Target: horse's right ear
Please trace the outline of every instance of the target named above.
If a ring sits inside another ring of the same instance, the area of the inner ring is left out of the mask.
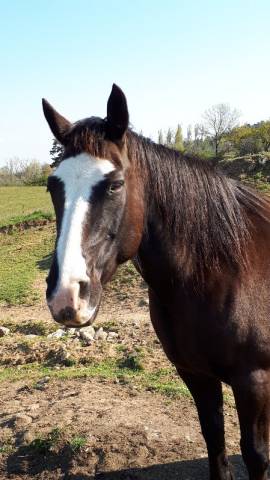
[[[58,141],[63,145],[65,144],[65,136],[66,132],[70,129],[71,125],[71,123],[57,112],[50,104],[48,101],[43,98],[42,101],[43,111],[46,119],[53,134]]]
[[[115,84],[113,84],[111,93],[108,100],[107,105],[107,132],[110,139],[114,141],[121,140],[126,131],[128,127],[129,121],[129,116],[126,98],[122,90]]]

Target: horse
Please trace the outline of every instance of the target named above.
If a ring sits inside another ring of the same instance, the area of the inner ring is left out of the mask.
[[[111,278],[120,264],[131,259],[148,286],[150,315],[153,326],[166,354],[189,389],[196,405],[202,431],[208,451],[210,480],[234,480],[234,474],[226,453],[224,430],[222,381],[231,386],[234,395],[240,426],[242,456],[247,468],[250,480],[266,480],[269,460],[270,372],[270,205],[266,198],[243,184],[227,177],[209,162],[157,144],[130,129],[127,101],[123,91],[114,84],[107,102],[107,118],[91,117],[72,123],[62,116],[43,98],[43,108],[45,117],[55,138],[63,147],[63,157],[48,180],[48,187],[56,214],[56,244],[48,277],[46,294],[48,306],[55,321],[68,327],[81,327],[91,324],[98,313],[103,287]]]

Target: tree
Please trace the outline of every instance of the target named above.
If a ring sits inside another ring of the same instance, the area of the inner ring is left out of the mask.
[[[41,165],[37,160],[33,159],[32,160],[26,159],[14,158],[7,161],[6,165],[0,169],[0,185],[46,185],[48,176],[52,171],[51,167],[47,164]]]
[[[183,139],[182,129],[179,123],[178,125],[175,134],[174,138],[174,142],[173,147],[177,150],[181,152],[185,151],[184,150]]]
[[[234,128],[227,134],[226,139],[234,149],[236,149],[239,155],[243,155],[257,153],[260,149],[259,141],[257,135],[255,128],[247,124],[240,126]]]
[[[31,160],[26,167],[23,172],[23,180],[24,184],[29,185],[36,185],[40,184],[42,176],[42,168],[40,163],[36,160]]]
[[[164,144],[164,141],[163,134],[162,130],[159,130],[158,133],[158,143],[160,144]]]
[[[264,151],[269,151],[270,145],[270,121],[261,121],[257,127],[256,125],[256,131],[258,139],[261,141]]]
[[[166,135],[166,144],[168,147],[172,147],[173,143],[173,133],[171,129],[172,128],[169,128]]]
[[[53,139],[53,145],[50,151],[50,154],[52,161],[51,167],[55,167],[60,163],[63,153],[63,146],[55,139]]]
[[[192,142],[192,126],[190,125],[188,125],[187,130],[186,142],[189,144]]]
[[[218,156],[222,140],[236,125],[238,121],[239,117],[239,112],[235,109],[232,110],[228,104],[220,103],[221,104],[214,105],[204,112],[203,118],[204,120],[204,127],[206,132],[212,139],[214,147],[216,157]]]

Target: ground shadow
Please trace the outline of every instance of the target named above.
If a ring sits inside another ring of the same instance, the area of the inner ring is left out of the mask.
[[[207,457],[202,459],[191,460],[155,465],[145,468],[137,468],[124,470],[113,472],[100,473],[93,476],[79,475],[67,475],[64,480],[209,480],[208,463]],[[230,457],[230,460],[234,467],[236,478],[236,480],[247,480],[247,474],[240,455]]]
[[[70,473],[71,467],[75,460],[69,451],[63,451],[58,454],[51,454],[47,456],[27,454],[27,450],[21,448],[7,458],[7,475],[19,474],[21,478],[30,478],[43,473],[48,472],[48,478],[54,478],[51,475],[57,472],[57,477],[66,480],[208,480],[208,463],[207,458],[192,460],[187,460],[176,462],[163,464],[159,464],[144,468],[135,468],[123,469],[118,471],[102,472],[93,474],[74,474]],[[247,474],[240,455],[230,456],[230,460],[234,467],[237,480],[247,480]],[[85,458],[83,464],[83,470],[87,469],[87,458]],[[61,471],[61,477],[58,476]],[[79,462],[81,466],[83,462]]]
[[[51,252],[51,253],[45,256],[41,259],[36,262],[36,266],[37,266],[39,270],[44,271],[48,271],[51,265],[53,256],[53,252]]]

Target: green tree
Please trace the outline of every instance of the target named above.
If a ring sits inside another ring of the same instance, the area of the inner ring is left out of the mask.
[[[260,141],[262,143],[262,147],[264,151],[269,151],[270,147],[270,121],[263,121],[259,123],[260,124],[256,127],[256,131],[257,137]]]
[[[174,142],[173,147],[177,150],[181,152],[185,151],[184,150],[183,138],[182,129],[179,123],[175,132],[174,138]]]
[[[258,138],[258,134],[255,128],[247,124],[234,128],[226,137],[226,139],[237,152],[239,155],[243,155],[255,153],[259,152],[261,148],[260,146],[260,142]]]
[[[53,143],[52,147],[50,151],[50,155],[52,162],[51,167],[55,167],[60,163],[63,153],[63,146],[55,139],[53,139]]]

